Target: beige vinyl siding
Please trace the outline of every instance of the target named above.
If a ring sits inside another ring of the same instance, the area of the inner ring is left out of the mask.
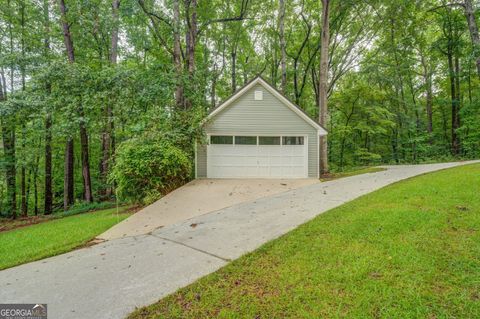
[[[197,153],[196,157],[197,161],[196,166],[197,164],[196,171],[196,177],[199,178],[206,178],[207,176],[207,151],[206,153],[207,148],[205,144],[203,144],[197,143],[197,147],[196,151]]]
[[[260,84],[256,84],[231,104],[214,117],[205,125],[206,134],[223,135],[276,135],[280,136],[291,135],[304,135],[308,136],[308,173],[309,177],[317,177],[318,165],[318,130],[308,123],[271,93]],[[199,145],[197,151],[197,177],[206,177],[206,147]],[[263,90],[263,100],[254,100],[254,92],[257,90]]]

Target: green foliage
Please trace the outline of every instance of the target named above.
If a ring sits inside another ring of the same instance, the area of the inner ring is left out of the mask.
[[[145,204],[149,204],[156,200],[162,195],[172,190],[186,182],[190,178],[192,165],[188,155],[170,142],[148,138],[136,138],[123,142],[118,148],[115,159],[115,163],[111,172],[110,179],[116,186],[117,194],[120,200],[131,201]]]
[[[42,211],[45,191],[45,123],[48,116],[52,117],[53,193],[55,210],[62,209],[65,140],[72,137],[75,147],[75,198],[78,203],[84,197],[80,153],[79,123],[84,123],[88,133],[90,168],[95,199],[113,199],[105,190],[109,185],[99,168],[104,155],[102,138],[109,123],[113,123],[110,156],[115,157],[114,146],[131,139],[167,140],[193,159],[193,140],[203,138],[200,124],[208,111],[230,96],[233,91],[259,74],[280,89],[281,57],[278,24],[278,1],[211,0],[196,2],[197,27],[192,68],[186,51],[192,1],[179,1],[180,69],[173,62],[174,34],[173,1],[144,1],[147,14],[136,0],[122,0],[117,22],[113,15],[111,2],[98,0],[80,1],[66,0],[67,15],[75,53],[75,63],[67,63],[58,5],[51,1],[12,1],[0,5],[0,80],[7,97],[0,104],[0,127],[14,132],[16,142],[14,155],[0,148],[0,175],[5,176],[7,167],[16,166],[17,211],[21,205],[21,171],[25,170],[28,212]],[[445,6],[441,0],[411,1],[407,0],[341,1],[331,1],[330,18],[331,35],[328,92],[329,103],[328,136],[330,164],[333,170],[380,163],[415,163],[480,157],[480,83],[475,64],[479,50],[472,45],[463,6]],[[315,0],[285,0],[286,83],[285,94],[314,118],[318,117],[318,85],[322,3]],[[0,213],[11,215],[7,184],[4,177],[0,181]],[[118,25],[120,37],[117,63],[111,61],[113,29]],[[191,105],[177,105],[174,94],[179,85]],[[460,125],[452,130],[452,105],[459,105]],[[428,133],[427,96],[431,87],[432,131]],[[460,141],[460,154],[452,153],[452,132],[457,133]],[[459,96],[451,98],[451,74],[458,83]],[[459,69],[450,71],[448,52]],[[158,190],[147,196],[152,199],[158,197]],[[238,15],[245,8],[243,20]]]
[[[66,211],[59,211],[54,213],[53,216],[56,217],[64,217],[71,216],[92,211],[103,210],[107,209],[112,208],[118,205],[118,204],[114,202],[110,202],[106,201],[108,202],[103,202],[85,203],[83,202],[77,203],[71,207],[71,208]]]

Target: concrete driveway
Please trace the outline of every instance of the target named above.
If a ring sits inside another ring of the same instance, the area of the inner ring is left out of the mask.
[[[0,302],[5,303],[48,303],[49,318],[123,318],[137,307],[147,305],[225,265],[230,261],[291,230],[299,225],[332,208],[397,181],[428,172],[470,163],[454,163],[388,167],[386,171],[355,176],[322,183],[317,183],[255,200],[238,204],[155,230],[149,234],[115,239],[87,248],[81,249],[62,255],[0,271]]]
[[[301,187],[318,183],[318,179],[197,179],[170,193],[161,199],[145,208],[98,236],[99,239],[107,240],[148,234],[157,229],[195,217],[244,202],[252,201],[264,197],[269,196]]]

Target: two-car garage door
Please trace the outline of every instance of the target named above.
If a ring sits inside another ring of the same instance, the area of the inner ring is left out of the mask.
[[[211,135],[210,142],[207,147],[207,176],[210,178],[306,178],[308,175],[308,145],[306,136],[271,136]]]

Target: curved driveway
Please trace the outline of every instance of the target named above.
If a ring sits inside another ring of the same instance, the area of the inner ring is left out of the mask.
[[[441,169],[467,164],[472,162],[438,164],[391,166],[385,171],[355,176],[306,186],[253,201],[242,203],[159,229],[150,234],[112,240],[87,248],[81,249],[62,255],[0,271],[0,303],[48,303],[49,318],[123,318],[135,308],[149,304],[211,272],[216,270],[232,260],[289,231],[323,212],[394,182],[417,175]]]

